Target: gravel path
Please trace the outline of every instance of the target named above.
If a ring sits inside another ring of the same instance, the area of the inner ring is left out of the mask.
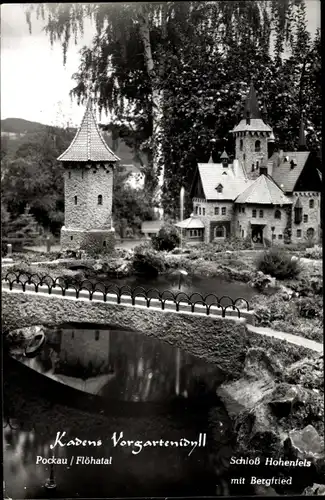
[[[247,324],[247,329],[252,332],[271,337],[273,337],[288,341],[290,343],[308,348],[316,352],[323,353],[324,348],[323,344],[298,336],[289,333],[277,331],[267,327],[259,327]]]

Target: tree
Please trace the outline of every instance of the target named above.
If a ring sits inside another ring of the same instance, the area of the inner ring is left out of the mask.
[[[225,47],[229,46],[229,39],[234,43],[243,46],[249,41],[252,45],[262,39],[264,44],[270,32],[270,24],[290,29],[290,19],[286,14],[295,0],[289,0],[284,4],[278,0],[271,0],[272,10],[266,8],[266,3],[258,0],[227,2],[168,2],[84,4],[27,4],[26,19],[31,30],[33,14],[42,18],[51,43],[60,39],[63,50],[63,62],[65,63],[71,36],[77,41],[79,34],[83,32],[85,18],[89,18],[95,20],[97,31],[92,47],[82,49],[80,70],[75,76],[77,84],[71,93],[82,100],[92,86],[97,97],[100,109],[110,110],[119,125],[128,121],[127,117],[131,112],[136,129],[141,131],[142,143],[136,147],[148,151],[149,167],[147,174],[147,186],[153,191],[164,184],[164,170],[166,162],[162,155],[161,142],[162,131],[160,123],[163,115],[164,83],[167,77],[166,64],[184,42],[188,45],[188,41],[196,29],[199,34],[209,33],[212,53],[218,45]],[[278,37],[283,33],[279,28]],[[140,120],[134,118],[140,114]],[[132,136],[132,127],[129,128]]]

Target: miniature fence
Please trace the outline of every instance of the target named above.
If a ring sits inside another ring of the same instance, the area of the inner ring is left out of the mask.
[[[211,293],[204,296],[200,293],[196,292],[189,295],[181,291],[175,293],[169,290],[160,291],[154,288],[148,289],[138,286],[132,288],[127,285],[119,286],[113,283],[107,285],[102,282],[92,282],[87,279],[77,283],[72,283],[66,278],[61,277],[53,278],[47,274],[42,276],[25,272],[17,272],[9,271],[2,280],[2,288],[16,289],[26,292],[45,293],[78,299],[86,299],[126,305],[151,307],[157,309],[166,310],[171,308],[177,312],[185,311],[193,313],[216,314],[223,317],[227,314],[241,318],[241,313],[245,317],[252,315],[248,301],[241,297],[234,299],[228,296],[219,297]],[[238,309],[240,304],[242,310]]]

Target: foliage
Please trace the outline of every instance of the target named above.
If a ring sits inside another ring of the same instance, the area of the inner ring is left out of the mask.
[[[113,206],[114,227],[116,231],[122,238],[129,237],[139,237],[141,230],[141,223],[145,220],[153,220],[154,214],[148,194],[146,190],[140,188],[136,189],[132,188],[127,182],[127,174],[120,170],[115,170],[114,175]]]
[[[258,270],[263,272],[264,274],[268,274],[280,280],[283,279],[291,279],[297,277],[301,271],[300,264],[298,260],[292,260],[291,256],[286,253],[284,249],[274,247],[267,251],[257,258],[256,266]]]
[[[135,272],[138,273],[154,276],[161,272],[165,271],[165,265],[163,256],[158,252],[153,249],[151,244],[146,243],[135,247],[132,263],[132,266]]]
[[[306,28],[306,16],[304,0],[270,1],[251,0],[244,2],[159,2],[112,4],[27,4],[26,19],[31,29],[33,16],[41,17],[52,44],[60,39],[65,64],[72,33],[77,42],[87,18],[94,21],[97,29],[92,46],[82,48],[79,72],[74,75],[76,83],[72,93],[80,102],[92,86],[100,109],[111,112],[112,120],[106,127],[125,140],[144,161],[147,185],[154,185],[160,172],[164,169],[165,177],[163,202],[167,212],[174,217],[181,184],[189,191],[197,161],[207,161],[211,150],[211,140],[215,140],[215,157],[226,146],[228,153],[233,154],[233,142],[229,132],[238,119],[238,112],[253,75],[259,98],[266,103],[269,124],[274,127],[278,145],[290,150],[297,145],[300,115],[303,110],[307,124],[307,144],[314,149],[319,149],[321,132],[321,78],[320,33],[312,43]],[[270,42],[273,34],[275,43],[273,58],[270,53]],[[286,59],[281,57],[285,48],[291,51]]]
[[[115,234],[113,233],[108,234],[106,230],[105,232],[96,231],[96,232],[85,235],[80,246],[80,250],[84,251],[91,257],[99,255],[105,255],[110,254],[114,251],[115,241]]]
[[[316,259],[314,260],[322,259],[323,254],[322,247],[318,245],[314,245],[316,246],[309,248],[305,250],[304,255],[305,258]]]
[[[314,297],[309,299],[293,298],[286,301],[280,292],[270,296],[259,295],[254,297],[251,304],[254,310],[256,319],[256,325],[271,327],[276,330],[285,332],[304,337],[315,341],[322,342],[323,334],[322,305],[322,299]]]
[[[2,200],[13,219],[21,215],[28,204],[32,214],[39,224],[53,232],[58,232],[63,222],[63,168],[57,158],[69,145],[74,135],[70,131],[53,127],[45,127],[40,132],[30,133],[15,141],[15,146],[4,158],[2,164]]]
[[[323,295],[323,277],[311,277],[309,278],[303,278],[297,281],[290,283],[290,287],[297,293],[302,297],[308,297],[316,295]]]
[[[162,251],[170,251],[179,245],[180,239],[179,232],[173,224],[164,224],[159,231],[158,234],[152,237],[152,245],[155,250]]]

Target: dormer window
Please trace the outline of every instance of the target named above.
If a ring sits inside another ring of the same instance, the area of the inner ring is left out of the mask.
[[[222,184],[219,184],[216,188],[216,189],[218,193],[222,193],[223,189],[223,188]]]
[[[293,169],[297,164],[297,163],[296,159],[292,159],[290,162],[290,168]]]
[[[289,160],[289,156],[285,156],[284,158],[284,162],[288,162]]]

